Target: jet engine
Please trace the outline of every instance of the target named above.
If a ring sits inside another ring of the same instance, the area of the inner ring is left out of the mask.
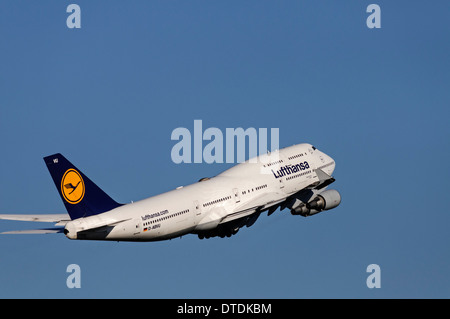
[[[336,207],[341,203],[341,198],[340,193],[336,190],[326,190],[318,195],[312,200],[307,203],[302,203],[296,207],[291,210],[291,214],[296,215],[300,215],[305,217],[313,215],[325,210],[328,210]]]

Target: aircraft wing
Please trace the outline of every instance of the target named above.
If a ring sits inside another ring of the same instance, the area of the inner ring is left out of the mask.
[[[234,212],[225,216],[220,222],[220,224],[226,223],[236,219],[244,217],[259,212],[269,209],[269,216],[279,206],[276,206],[286,200],[285,194],[279,193],[265,193],[260,195],[251,201],[244,204],[245,205],[238,206]],[[307,186],[298,193],[308,190],[313,189],[319,190],[326,187],[335,181],[333,177],[327,174],[321,169],[316,169],[315,171],[319,180]],[[309,192],[313,194],[310,190]]]
[[[335,181],[335,179],[331,176],[327,174],[322,170],[320,169],[316,169],[315,172],[318,178],[318,182],[316,182],[308,186],[307,188],[313,188],[319,190],[326,187]]]
[[[280,203],[284,201],[286,195],[279,193],[264,193],[255,198],[251,201],[247,202],[243,205],[237,207],[234,213],[229,214],[222,219],[220,223],[221,224],[243,217],[247,216],[259,211],[259,212],[269,208]]]

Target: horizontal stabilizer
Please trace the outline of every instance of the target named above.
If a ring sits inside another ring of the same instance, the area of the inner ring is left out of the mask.
[[[44,234],[59,233],[63,233],[64,229],[63,227],[59,227],[55,228],[37,229],[28,230],[24,230],[10,231],[0,233],[1,234]]]
[[[32,215],[16,214],[0,214],[0,219],[9,220],[24,221],[45,222],[50,222],[59,223],[63,221],[67,222],[71,220],[69,215],[67,214],[36,214]]]

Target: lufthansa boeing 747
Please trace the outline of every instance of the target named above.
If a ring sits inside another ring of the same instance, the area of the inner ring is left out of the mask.
[[[56,154],[43,158],[67,210],[68,214],[32,215],[0,215],[0,219],[56,223],[54,228],[3,232],[3,234],[25,234],[63,233],[70,239],[126,241],[156,241],[170,239],[189,234],[196,234],[200,239],[218,236],[229,237],[237,233],[240,228],[253,225],[262,213],[267,212],[269,216],[278,209],[282,210],[288,208],[293,215],[310,216],[337,207],[342,200],[338,191],[326,188],[336,180],[332,176],[335,166],[335,160],[309,144],[296,145],[262,155],[235,166],[214,177],[201,179],[197,182],[162,194],[128,204],[117,203],[61,154]]]

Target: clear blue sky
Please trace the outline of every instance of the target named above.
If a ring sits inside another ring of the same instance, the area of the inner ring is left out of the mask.
[[[204,127],[280,128],[280,147],[309,141],[336,160],[335,186],[344,198],[338,209],[307,218],[293,216],[287,211],[262,216],[252,228],[245,228],[230,239],[200,240],[192,234],[172,241],[153,243],[130,243],[71,241],[61,235],[0,236],[0,297],[83,298],[100,297],[167,298],[383,298],[450,297],[450,210],[447,205],[450,155],[450,27],[448,21],[449,1],[106,1],[75,1],[81,8],[81,29],[67,29],[66,22],[68,1],[7,1],[0,2],[0,213],[61,213],[66,212],[41,157],[60,151],[116,200],[124,203],[148,197],[223,171],[229,164],[175,164],[170,160],[171,132],[178,127],[193,128],[194,119],[202,119]],[[366,7],[372,2],[381,6],[381,29],[366,28]],[[66,288],[66,266],[80,264],[82,289]],[[381,267],[381,289],[366,288],[366,267],[374,263]],[[0,231],[33,228],[36,224],[1,220]]]

